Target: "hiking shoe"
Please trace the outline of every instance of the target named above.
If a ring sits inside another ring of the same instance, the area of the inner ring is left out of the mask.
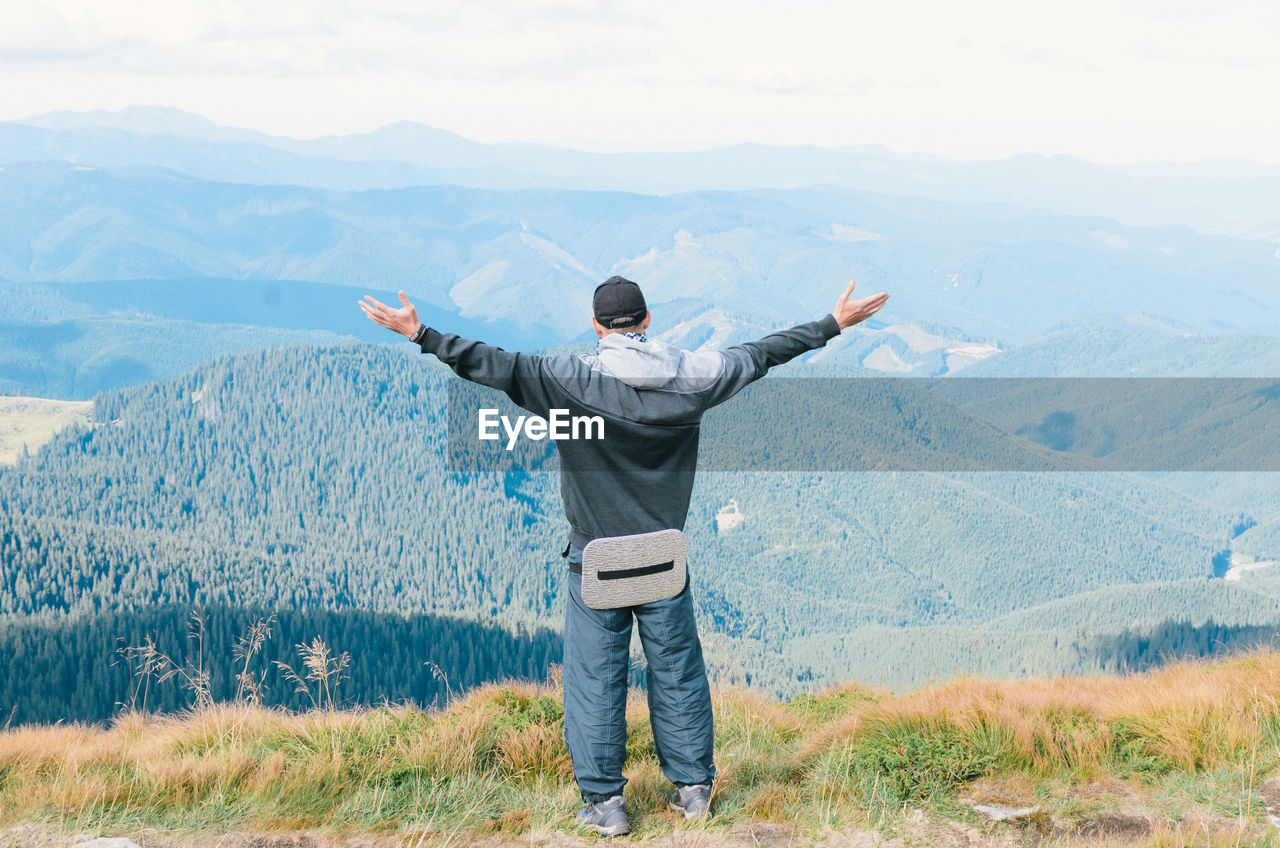
[[[701,784],[677,787],[669,802],[669,807],[674,810],[682,812],[687,820],[707,817],[710,813],[710,802],[711,788],[709,784]]]
[[[577,814],[576,821],[581,826],[589,828],[604,836],[616,836],[630,834],[630,828],[622,795],[616,795],[604,801],[586,804]]]

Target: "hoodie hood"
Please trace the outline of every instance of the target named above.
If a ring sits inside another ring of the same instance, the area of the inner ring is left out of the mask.
[[[621,334],[608,334],[598,342],[596,356],[585,354],[581,358],[598,371],[637,389],[661,389],[680,392],[693,392],[703,390],[717,380],[724,371],[724,358],[719,352],[713,351],[700,353],[683,350],[657,340],[644,340]]]

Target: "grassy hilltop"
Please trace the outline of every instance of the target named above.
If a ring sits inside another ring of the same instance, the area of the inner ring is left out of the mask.
[[[1184,663],[1126,677],[1044,678],[1011,682],[962,677],[901,696],[849,685],[779,703],[742,689],[720,689],[713,695],[717,720],[717,816],[708,823],[686,823],[664,809],[667,786],[658,769],[643,696],[635,691],[629,706],[628,802],[636,841],[688,844],[828,842],[838,844],[1087,844],[1216,845],[1273,844],[1271,775],[1280,774],[1280,653],[1258,653],[1211,664]],[[0,731],[0,828],[34,822],[44,830],[10,829],[5,844],[22,844],[29,834],[97,833],[165,842],[227,841],[225,834],[261,834],[310,830],[316,840],[381,840],[392,845],[573,842],[577,799],[563,742],[560,693],[554,683],[489,685],[473,690],[437,713],[402,707],[293,713],[238,703],[210,704],[174,716],[123,714],[109,725],[21,726]],[[977,803],[1037,808],[1013,823],[994,823],[972,808]]]

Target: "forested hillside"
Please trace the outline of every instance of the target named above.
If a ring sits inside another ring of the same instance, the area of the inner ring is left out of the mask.
[[[506,628],[558,627],[563,605],[563,523],[554,473],[459,473],[446,467],[445,394],[447,371],[410,350],[367,346],[285,347],[220,358],[182,377],[99,395],[92,425],[62,432],[34,456],[0,471],[0,606],[9,656],[33,657],[33,623],[66,613],[65,626],[99,633],[127,621],[177,620],[188,605],[277,610],[281,616],[331,616],[357,611],[415,616],[443,615]],[[1265,503],[1241,516],[1248,489],[1182,490],[1157,475],[1069,473],[725,473],[701,474],[689,518],[692,578],[715,675],[785,692],[849,676],[903,686],[963,669],[1023,673],[1094,668],[1101,654],[1081,647],[1091,637],[1169,621],[1242,627],[1274,622],[1280,609],[1263,572],[1235,583],[1214,579],[1214,562],[1253,519],[1270,520]],[[380,650],[401,626],[386,619],[332,647],[388,660],[378,679],[418,680],[430,650],[400,655]],[[544,667],[546,657],[519,639],[446,671],[455,679],[475,680],[464,664],[485,664],[478,676]],[[414,684],[418,694],[372,682],[360,698],[409,696],[428,702],[439,690]],[[731,423],[738,399],[710,413],[708,424]],[[75,708],[88,717],[124,695],[115,693]],[[13,664],[13,679],[43,680],[25,660]],[[716,517],[733,502],[742,520],[732,528]],[[55,693],[32,691],[25,704],[54,704]]]
[[[65,617],[51,612],[30,616],[0,616],[0,637],[11,673],[0,679],[0,699],[7,720],[17,724],[71,718],[90,721],[109,719],[123,708],[172,712],[198,701],[201,687],[214,702],[249,697],[237,675],[246,674],[262,703],[302,709],[326,703],[362,705],[409,702],[425,707],[442,705],[456,694],[487,681],[515,678],[542,680],[561,656],[560,635],[544,629],[507,629],[431,614],[403,615],[356,609],[339,610],[231,607],[194,608],[161,603],[128,610]],[[329,652],[332,689],[325,695],[322,684],[311,679],[300,649],[318,638]],[[261,644],[250,653],[245,650],[254,625],[262,627]],[[309,688],[304,692],[278,663],[286,664]]]

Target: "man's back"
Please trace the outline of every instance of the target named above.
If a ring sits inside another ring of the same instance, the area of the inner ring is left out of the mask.
[[[637,334],[607,336],[599,342],[597,355],[526,356],[428,329],[420,343],[424,353],[432,353],[464,378],[502,390],[520,406],[545,418],[555,409],[566,409],[571,416],[601,416],[604,420],[604,438],[558,440],[561,465],[561,492],[572,544],[581,548],[594,539],[685,527],[696,467],[700,423],[704,411],[730,398],[773,367],[824,344],[841,331],[834,318],[830,316],[720,351],[693,354]]]

